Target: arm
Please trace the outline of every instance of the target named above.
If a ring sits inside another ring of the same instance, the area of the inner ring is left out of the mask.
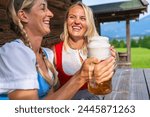
[[[43,99],[71,99],[78,90],[87,82],[89,77],[89,73],[93,73],[93,69],[95,73],[94,73],[97,77],[97,82],[101,82],[107,80],[111,78],[112,74],[109,74],[113,71],[111,66],[113,66],[113,59],[112,57],[104,61],[100,62],[98,59],[94,58],[89,58],[83,63],[82,67],[67,83],[62,87],[60,89],[53,93],[49,92],[49,94]],[[28,90],[16,90],[10,93],[9,94],[9,98],[12,99],[24,99],[22,100],[31,99],[38,99],[38,93],[37,89],[32,89]],[[89,67],[91,63],[93,63],[95,64],[95,68],[91,69],[89,69]],[[90,70],[92,71],[89,71]]]
[[[84,62],[82,67],[68,82],[62,87],[55,92],[53,93],[49,92],[49,94],[43,99],[50,99],[48,100],[55,99],[71,99],[74,95],[80,88],[81,87],[88,81],[88,76],[90,71],[92,74],[93,70],[89,71],[89,67],[90,63],[94,63],[95,64],[99,63],[99,60],[95,58],[90,58],[88,59]],[[38,99],[38,93],[36,89],[34,90],[16,90],[10,93],[9,96],[10,99]]]
[[[53,93],[49,92],[49,93],[44,99],[48,100],[57,99],[71,99],[74,95],[80,88],[81,87],[87,82],[89,77],[89,73],[92,74],[94,69],[94,74],[96,77],[96,81],[100,83],[101,82],[105,81],[111,78],[113,74],[113,67],[114,61],[113,57],[111,57],[106,60],[101,62],[98,59],[94,58],[89,58],[83,63],[82,67],[67,83],[62,87],[55,92]],[[25,99],[23,100],[30,99],[38,99],[38,92],[35,88],[34,90],[16,90],[10,93],[9,96],[10,99]],[[93,64],[94,62],[95,66],[94,68],[90,70],[89,67],[92,62]]]
[[[79,72],[77,73],[62,87],[55,92],[53,93],[49,92],[49,93],[44,99],[46,100],[59,99],[57,100],[62,99],[71,99],[78,90],[78,89],[87,81],[81,78],[81,74]],[[10,99],[17,100],[36,100],[40,99],[38,97],[38,91],[35,89],[32,89],[28,90],[15,90],[8,95]]]
[[[9,99],[14,100],[38,100],[39,98],[38,97],[38,93],[37,89],[32,89],[28,90],[15,90],[8,94]]]
[[[114,68],[114,59],[115,58],[111,57],[106,60],[101,62],[98,59],[94,58],[89,58],[85,60],[81,68],[67,83],[62,87],[54,93],[53,94],[49,94],[45,99],[71,99],[78,90],[89,80],[89,74],[92,74],[94,72],[95,77],[96,75],[96,80],[98,83],[102,83],[101,82],[109,80],[111,77],[112,79]],[[95,64],[95,68],[94,66],[93,69],[89,69],[89,68],[91,64]]]

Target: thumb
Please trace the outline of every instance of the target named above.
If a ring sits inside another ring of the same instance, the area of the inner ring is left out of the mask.
[[[99,59],[95,57],[91,57],[89,58],[88,58],[86,62],[90,64],[91,63],[92,63],[96,64],[100,62],[100,59]]]

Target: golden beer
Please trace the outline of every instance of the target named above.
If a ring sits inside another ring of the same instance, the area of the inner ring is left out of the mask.
[[[111,79],[108,81],[106,81],[102,83],[98,84],[93,81],[90,81],[88,84],[88,91],[93,94],[96,95],[105,95],[111,92],[112,90],[112,86]]]
[[[93,36],[88,43],[87,47],[88,51],[88,57],[95,57],[101,60],[104,60],[111,56],[110,48],[109,39],[107,37],[99,36]],[[88,83],[88,91],[93,94],[96,95],[105,95],[111,92],[112,90],[112,86],[111,79],[108,81],[103,82],[99,84],[98,85],[94,79],[94,75],[93,77],[91,73],[89,76],[90,78],[88,79],[90,79]],[[90,67],[89,70],[91,67],[90,65]]]

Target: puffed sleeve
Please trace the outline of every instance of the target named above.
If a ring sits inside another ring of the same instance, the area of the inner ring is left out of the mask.
[[[37,76],[36,67],[35,68],[36,60],[35,55],[33,51],[29,48],[24,45],[24,44],[16,42],[12,42],[6,44],[0,48],[0,93],[7,90],[7,91],[11,90],[20,89],[37,89],[39,88]]]

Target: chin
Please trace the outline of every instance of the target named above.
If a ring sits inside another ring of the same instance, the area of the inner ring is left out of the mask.
[[[51,31],[49,30],[45,30],[45,35],[49,34]]]

